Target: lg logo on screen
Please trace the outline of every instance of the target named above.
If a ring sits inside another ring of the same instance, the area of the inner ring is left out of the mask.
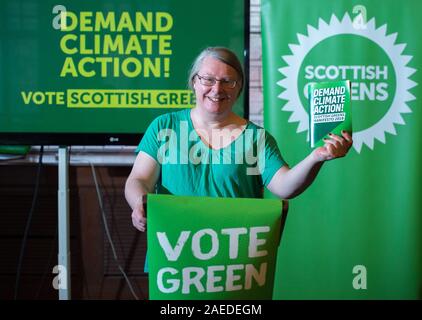
[[[365,266],[363,265],[354,265],[352,273],[355,275],[352,282],[353,288],[356,290],[366,290],[367,288],[367,270]]]
[[[52,282],[53,288],[57,290],[64,289],[65,291],[68,287],[67,280],[67,270],[65,266],[61,265],[56,265],[53,269],[52,273],[55,274],[57,274],[57,276],[55,276]]]

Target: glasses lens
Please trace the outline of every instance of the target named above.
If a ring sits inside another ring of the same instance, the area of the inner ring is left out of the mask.
[[[225,80],[221,83],[224,85],[228,88],[234,88],[236,85],[236,80]]]
[[[236,80],[228,80],[224,79],[218,80],[214,78],[210,77],[203,77],[198,74],[199,75],[197,75],[199,79],[201,84],[207,86],[211,86],[215,85],[216,82],[220,82],[221,86],[225,87],[226,88],[233,88],[236,86],[237,82]]]
[[[198,76],[200,80],[201,84],[208,86],[211,86],[215,84],[216,80],[217,79],[206,77],[204,77]]]

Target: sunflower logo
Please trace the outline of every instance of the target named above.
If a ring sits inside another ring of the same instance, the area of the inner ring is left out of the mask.
[[[319,19],[317,28],[307,24],[307,35],[297,34],[298,43],[289,44],[291,54],[281,57],[288,65],[278,70],[285,77],[276,83],[285,90],[277,97],[287,101],[282,108],[283,111],[291,113],[288,122],[298,122],[297,133],[309,131],[309,116],[302,102],[301,96],[302,92],[299,88],[298,84],[303,72],[303,62],[316,46],[328,39],[332,41],[335,37],[344,35],[363,38],[369,41],[384,53],[394,72],[394,84],[389,86],[390,94],[388,109],[377,115],[376,121],[354,131],[353,136],[355,150],[360,153],[364,144],[373,151],[375,140],[386,144],[386,133],[397,135],[395,125],[405,125],[402,114],[413,112],[407,103],[416,99],[409,90],[418,84],[409,78],[418,70],[407,66],[414,56],[402,54],[407,44],[396,44],[397,33],[387,34],[387,23],[377,28],[374,17],[368,21],[364,28],[355,28],[350,17],[346,12],[341,21],[333,14],[329,22]],[[381,88],[380,100],[385,100],[385,88]],[[358,70],[356,66],[350,65],[350,72]],[[336,76],[335,69],[326,69]],[[346,66],[341,66],[343,73],[347,70]],[[352,89],[352,100],[355,100]],[[355,103],[353,102],[352,110]]]

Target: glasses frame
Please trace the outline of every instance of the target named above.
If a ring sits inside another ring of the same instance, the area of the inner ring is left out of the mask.
[[[210,87],[214,86],[217,82],[220,82],[221,85],[226,88],[233,89],[235,88],[238,82],[238,80],[237,80],[217,79],[213,77],[211,77],[207,78],[207,77],[196,74],[197,75],[194,75],[198,77],[201,84],[205,86]],[[213,83],[211,84],[207,84],[203,82],[203,78],[205,80],[211,81]],[[233,85],[230,84],[233,83]]]

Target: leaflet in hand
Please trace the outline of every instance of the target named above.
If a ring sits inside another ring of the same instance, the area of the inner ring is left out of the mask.
[[[328,133],[332,133],[341,136],[341,130],[352,132],[351,104],[350,87],[350,83],[349,79],[344,81],[323,82],[310,84],[308,92],[309,100],[310,128],[310,144],[312,148],[325,145],[323,139],[328,137]]]

